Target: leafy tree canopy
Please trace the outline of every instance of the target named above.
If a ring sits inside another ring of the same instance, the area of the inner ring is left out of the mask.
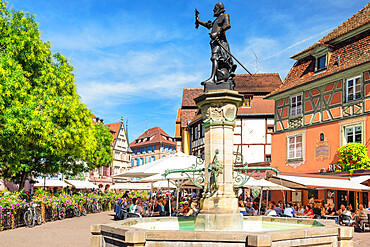
[[[25,178],[34,173],[55,173],[59,172],[75,174],[84,170],[109,165],[112,161],[112,152],[110,148],[113,138],[108,128],[101,124],[94,125],[91,118],[92,114],[81,101],[76,91],[76,86],[74,82],[73,68],[61,54],[51,52],[50,43],[41,40],[38,24],[36,23],[33,15],[12,9],[8,11],[7,4],[0,0],[0,141],[0,176],[19,183],[22,188]]]

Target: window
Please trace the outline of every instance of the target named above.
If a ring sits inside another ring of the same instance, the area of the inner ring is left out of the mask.
[[[146,164],[144,162],[144,158],[141,158],[141,162],[140,163],[141,165]]]
[[[120,172],[120,168],[118,167],[114,167],[114,174],[119,174]]]
[[[274,132],[274,127],[272,126],[268,126],[267,129],[267,133],[271,134],[272,133]]]
[[[146,152],[146,147],[143,147],[142,149],[142,153],[145,154]]]
[[[152,151],[152,146],[148,146],[148,153],[151,153]]]
[[[193,135],[194,139],[193,137],[193,140],[197,140],[198,138],[198,127],[196,127],[192,130],[194,130]]]
[[[131,164],[132,167],[136,166],[135,165],[135,161],[136,160],[132,159]]]
[[[344,127],[344,145],[355,142],[356,143],[362,143],[362,125],[353,125],[355,126],[350,126]]]
[[[252,96],[250,95],[244,95],[244,98],[243,107],[251,107],[251,102]]]
[[[266,159],[264,159],[268,162],[271,161],[271,155],[266,155]]]
[[[326,55],[317,58],[316,61],[316,71],[319,71],[327,68],[327,55],[325,54]]]
[[[152,161],[150,156],[149,158],[149,162],[151,162]]]
[[[288,138],[288,159],[297,159],[302,158],[302,135],[296,135],[298,136],[293,136]]]
[[[115,157],[114,158],[118,160],[119,158],[120,160],[120,152],[115,152]]]
[[[323,142],[324,140],[324,133],[320,133],[320,141]]]
[[[359,99],[361,98],[361,85],[360,76],[353,78],[347,80],[346,89],[346,102],[347,102]]]
[[[168,146],[165,146],[165,152],[168,152]]]
[[[153,152],[155,152],[155,146],[153,146]]]
[[[202,126],[200,126],[200,138],[203,138],[204,136],[204,127]]]
[[[290,115],[291,117],[299,115],[302,113],[302,95],[298,95],[291,97],[291,104]]]
[[[152,156],[152,160],[155,161],[156,159],[156,157],[154,156]]]

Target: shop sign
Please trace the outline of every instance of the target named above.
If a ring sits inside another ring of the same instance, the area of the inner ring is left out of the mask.
[[[329,173],[330,172],[333,172],[337,170],[342,170],[342,166],[337,164],[330,164],[328,168]]]
[[[322,160],[326,159],[330,157],[330,146],[328,145],[328,141],[320,141],[316,143],[315,148],[315,159],[318,160]]]

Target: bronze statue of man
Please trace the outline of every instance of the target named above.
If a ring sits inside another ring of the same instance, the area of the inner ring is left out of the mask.
[[[230,23],[230,16],[225,12],[224,5],[221,1],[215,5],[213,11],[216,18],[213,22],[209,21],[205,22],[201,21],[198,16],[198,12],[196,10],[196,28],[199,24],[211,30],[210,35],[211,39],[210,43],[212,51],[211,62],[212,60],[212,72],[210,78],[203,82],[202,81],[202,85],[215,87],[211,85],[226,83],[230,85],[225,87],[228,89],[233,89],[234,85],[234,71],[236,70],[236,66],[233,62],[230,51],[229,45],[226,38],[225,32],[231,28]]]

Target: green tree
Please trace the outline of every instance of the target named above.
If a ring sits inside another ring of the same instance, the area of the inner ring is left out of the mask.
[[[60,172],[73,174],[103,165],[108,166],[112,161],[112,152],[109,147],[113,140],[112,136],[106,126],[94,125],[91,118],[92,114],[80,101],[74,81],[73,68],[60,53],[52,54],[49,43],[41,40],[38,25],[35,21],[33,15],[12,9],[8,11],[6,3],[0,1],[0,131],[0,177],[19,183],[22,189],[26,178],[30,175],[37,173],[55,173]]]
[[[367,154],[367,149],[364,144],[360,143],[350,143],[348,144],[343,146],[338,149],[338,158],[339,156],[338,164],[342,166],[342,170],[345,171],[349,171],[360,170],[369,169],[370,167],[370,159]]]

